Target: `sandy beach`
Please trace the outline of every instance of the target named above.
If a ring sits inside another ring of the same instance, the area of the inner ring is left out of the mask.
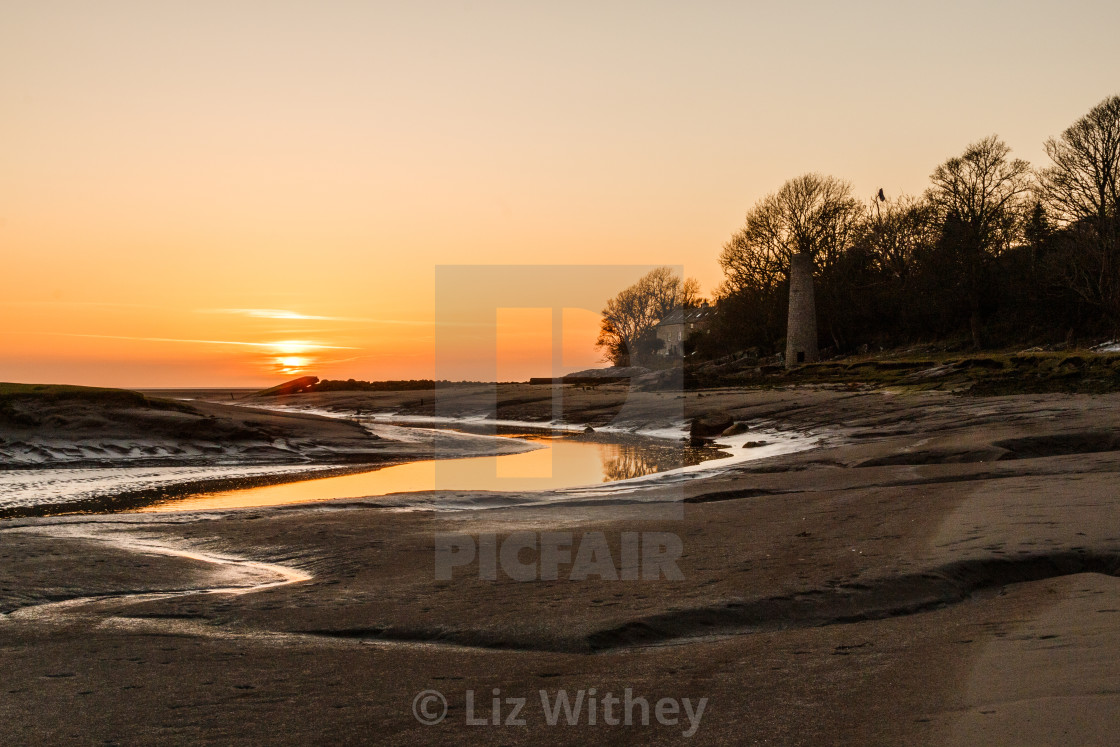
[[[7,742],[287,742],[475,743],[920,744],[1108,744],[1117,725],[1120,517],[1115,499],[1117,396],[1048,395],[989,398],[801,389],[765,391],[720,390],[673,400],[653,393],[632,395],[650,424],[683,405],[688,416],[724,412],[753,428],[781,427],[820,435],[817,448],[738,464],[671,485],[654,481],[573,501],[466,511],[399,510],[377,499],[211,513],[129,514],[11,519],[0,524],[0,646],[4,675],[0,733]],[[573,544],[600,535],[619,560],[626,532],[666,533],[681,538],[680,579],[634,580],[571,577],[563,564],[556,580],[482,579],[478,562],[455,568],[452,580],[437,579],[434,556],[441,535],[509,538],[521,532],[570,532]],[[539,695],[590,693],[707,705],[692,734],[685,711],[642,725],[640,704],[632,724],[589,723],[586,709],[575,725],[550,725]],[[569,417],[601,425],[620,395],[606,387],[567,398]],[[424,725],[413,713],[414,698],[427,689],[440,692],[449,707],[439,725]],[[527,698],[516,725],[491,722],[493,690],[501,700]],[[544,414],[544,401],[508,404],[500,411],[523,419]],[[401,411],[406,403],[382,401],[368,408]],[[526,399],[525,392],[502,391],[503,400]]]

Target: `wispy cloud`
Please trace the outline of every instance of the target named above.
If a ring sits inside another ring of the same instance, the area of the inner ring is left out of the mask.
[[[331,345],[299,340],[288,340],[261,342],[156,337],[69,333],[41,333],[61,336],[83,338],[156,342],[173,343],[239,346],[273,350],[295,349],[306,350],[357,350],[361,348]]]
[[[204,314],[218,314],[242,316],[252,318],[263,319],[307,321],[328,321],[354,323],[408,326],[491,326],[487,323],[475,322],[453,322],[445,321],[437,322],[430,320],[410,320],[362,317],[334,316],[305,314],[291,310],[279,309],[237,308],[218,308],[214,309],[198,309],[195,313]]]
[[[290,320],[350,321],[346,318],[315,315],[310,315],[283,309],[239,308],[220,308],[216,309],[199,309],[196,313],[207,314],[217,314],[234,315],[265,319]]]
[[[279,309],[239,308],[223,308],[219,309],[199,309],[196,313],[235,315],[263,319],[289,320],[325,321],[401,325],[431,326],[432,322],[417,320],[405,320],[359,317],[333,316],[305,314],[291,310]]]
[[[148,304],[116,302],[55,300],[39,301],[6,301],[0,301],[0,306],[48,307],[83,307],[130,308],[159,309],[164,307]]]

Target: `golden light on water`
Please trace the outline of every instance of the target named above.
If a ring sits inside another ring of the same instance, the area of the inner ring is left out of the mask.
[[[636,476],[680,465],[660,464],[652,454],[644,454],[631,446],[547,438],[525,439],[544,448],[525,453],[438,461],[422,461],[388,467],[371,472],[195,496],[141,509],[147,511],[214,510],[295,503],[343,498],[357,495],[374,496],[413,491],[427,491],[454,486],[458,489],[510,491],[540,490],[599,484],[607,480]],[[630,469],[620,474],[617,464],[625,459]]]

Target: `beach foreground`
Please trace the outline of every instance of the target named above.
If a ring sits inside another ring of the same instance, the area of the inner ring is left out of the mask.
[[[643,485],[573,502],[461,512],[391,511],[382,499],[204,514],[131,514],[15,519],[0,523],[0,689],[0,737],[6,742],[275,742],[484,743],[913,744],[1111,744],[1120,720],[1120,513],[1115,488],[1120,465],[1120,395],[1037,395],[994,398],[803,390],[687,394],[688,412],[724,412],[743,422],[821,434],[818,448],[742,464],[685,483]],[[573,549],[600,532],[623,579],[627,532],[680,537],[679,579],[632,580],[576,579],[563,562],[555,579],[486,578],[477,561],[438,579],[436,547],[448,535],[505,540],[514,532],[569,532]],[[586,697],[577,725],[549,725],[540,691],[553,703],[559,692]],[[413,710],[419,693],[436,690],[449,704],[445,719],[430,726]],[[613,724],[601,705],[608,692],[621,701],[628,689],[634,724]],[[676,703],[642,726],[639,699]],[[512,724],[505,723],[518,698],[527,700]],[[503,714],[492,723],[494,690]],[[598,698],[595,724],[586,710]]]

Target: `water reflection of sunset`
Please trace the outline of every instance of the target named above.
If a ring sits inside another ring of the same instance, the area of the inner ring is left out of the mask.
[[[697,463],[717,454],[650,441],[637,443],[592,442],[563,437],[527,436],[527,440],[541,447],[532,451],[508,455],[422,461],[387,467],[364,473],[192,496],[153,506],[145,511],[217,510],[387,495],[394,493],[439,490],[523,491],[554,490],[626,479]]]

